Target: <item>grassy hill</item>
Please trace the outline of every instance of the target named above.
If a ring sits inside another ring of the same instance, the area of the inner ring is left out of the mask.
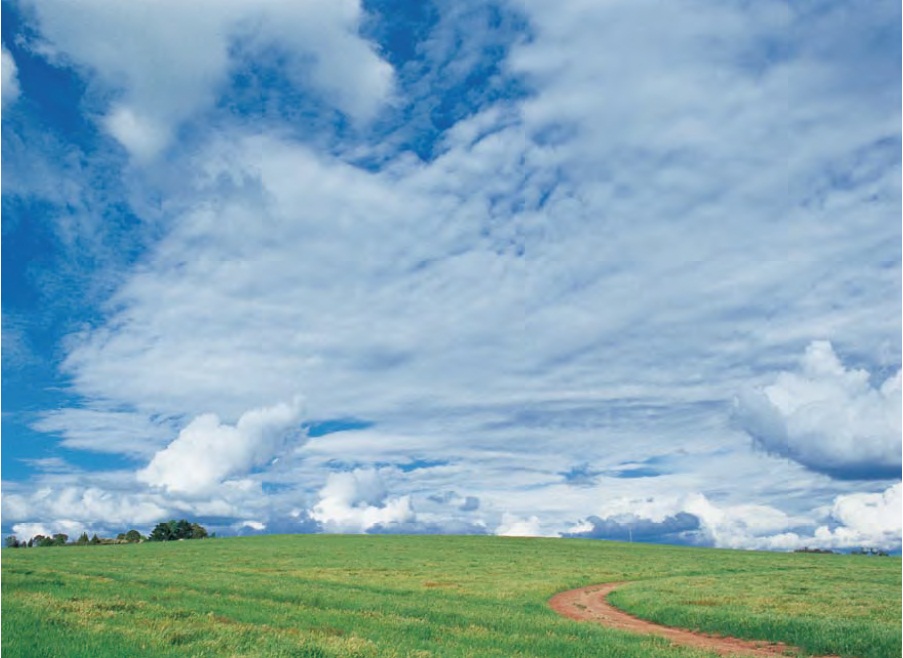
[[[627,610],[656,621],[749,638],[789,642],[816,654],[881,658],[901,656],[901,566],[899,558],[743,552],[578,540],[481,537],[295,535],[107,546],[4,550],[2,554],[2,647],[4,656],[119,657],[125,656],[396,657],[605,657],[704,656],[709,654],[671,647],[663,640],[636,636],[560,618],[545,605],[555,592],[594,583],[618,580],[638,581],[614,593],[610,600]]]

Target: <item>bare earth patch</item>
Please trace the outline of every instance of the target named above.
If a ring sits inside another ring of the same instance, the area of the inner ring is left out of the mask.
[[[794,649],[781,643],[745,640],[729,637],[710,635],[683,629],[665,626],[637,618],[616,608],[606,601],[608,594],[618,587],[627,583],[615,582],[589,586],[556,594],[549,601],[550,607],[559,614],[580,621],[592,621],[610,628],[641,634],[648,634],[663,637],[676,644],[710,651],[725,655],[733,655],[771,657],[785,657],[794,653]]]

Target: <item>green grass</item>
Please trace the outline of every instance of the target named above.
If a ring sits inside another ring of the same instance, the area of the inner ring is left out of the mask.
[[[4,550],[2,556],[2,648],[5,657],[204,656],[317,657],[514,657],[518,656],[643,658],[656,656],[697,657],[711,654],[671,646],[664,640],[638,636],[559,618],[545,604],[556,591],[612,580],[638,581],[612,594],[612,600],[631,612],[666,623],[751,638],[790,642],[811,652],[861,658],[900,657],[901,568],[897,558],[739,552],[589,541],[482,537],[301,535],[208,540],[159,544]]]

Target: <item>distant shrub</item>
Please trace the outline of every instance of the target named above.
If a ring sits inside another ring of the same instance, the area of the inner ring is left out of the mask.
[[[827,549],[815,548],[804,547],[802,548],[796,549],[792,552],[797,553],[803,553],[826,554],[834,554],[835,552],[831,550]]]

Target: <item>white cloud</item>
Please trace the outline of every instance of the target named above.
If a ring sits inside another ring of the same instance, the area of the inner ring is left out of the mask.
[[[112,526],[134,524],[148,524],[165,516],[169,505],[156,496],[126,491],[116,491],[94,486],[63,486],[59,487],[43,487],[32,493],[14,493],[3,496],[3,516],[11,521],[32,522],[36,519],[50,525],[64,521],[93,526]]]
[[[794,519],[784,512],[771,506],[752,504],[721,506],[715,505],[702,494],[688,496],[679,506],[700,519],[703,534],[715,547],[732,548],[780,549],[790,547],[785,546],[787,531],[804,520]]]
[[[311,510],[311,517],[322,524],[326,532],[342,532],[361,533],[378,526],[388,526],[416,521],[416,517],[409,496],[389,497],[379,471],[372,469],[356,469],[348,472],[330,473],[324,486],[319,493],[319,500]]]
[[[664,517],[660,520],[645,519],[634,514],[625,514],[604,518],[592,516],[579,522],[567,530],[562,536],[604,539],[633,542],[638,541],[668,543],[693,543],[700,525],[699,519],[694,515],[684,512],[679,512],[671,516]]]
[[[77,539],[77,537],[88,530],[88,526],[74,521],[62,520],[58,520],[50,524],[36,523],[17,523],[12,526],[13,533],[21,541],[26,541],[38,535],[42,535],[46,537],[50,537],[55,534],[60,533],[68,535],[70,541]]]
[[[835,548],[871,547],[876,548],[900,548],[903,529],[903,484],[897,483],[881,493],[857,493],[839,496],[835,499],[830,515],[840,525],[830,526],[820,526],[815,533],[815,538],[820,546]]]
[[[542,530],[540,519],[537,516],[533,515],[528,518],[523,518],[504,512],[500,525],[495,529],[494,534],[501,536],[520,537],[534,537],[547,535]]]
[[[64,1],[54,0],[33,3],[42,36],[47,40],[42,51],[92,70],[107,88],[121,96],[103,122],[107,128],[135,157],[146,161],[168,146],[177,127],[196,113],[209,109],[228,80],[235,53],[243,51],[235,45],[243,42],[258,57],[268,49],[280,49],[288,55],[289,72],[299,85],[313,87],[335,106],[357,119],[369,119],[391,95],[393,71],[357,33],[364,14],[357,0],[303,2],[246,0],[225,3],[208,0],[192,3],[144,0],[122,4],[93,0],[75,5]]]
[[[335,461],[360,466],[434,460],[442,466],[372,476],[367,468],[328,477],[313,512],[327,528],[359,531],[427,519],[419,500],[450,489],[478,498],[485,528],[552,533],[588,513],[619,524],[621,515],[660,525],[684,512],[699,517],[705,542],[740,546],[791,543],[798,518],[814,521],[810,511],[853,487],[749,451],[743,436],[726,425],[731,394],[759,380],[756,368],[784,369],[797,347],[817,335],[850,346],[869,368],[899,368],[899,191],[897,99],[887,100],[881,56],[836,57],[817,44],[839,42],[862,18],[806,17],[778,5],[722,6],[698,15],[677,2],[662,8],[564,2],[526,4],[534,36],[513,48],[498,75],[523,75],[530,94],[482,110],[445,133],[433,162],[351,141],[323,153],[262,126],[216,125],[185,149],[175,143],[165,172],[153,171],[153,191],[140,179],[130,193],[150,205],[165,197],[163,234],[119,286],[100,323],[68,341],[65,368],[74,392],[99,408],[138,409],[149,418],[191,418],[206,410],[226,420],[199,417],[141,473],[172,506],[274,524],[291,509],[304,510]],[[271,15],[182,4],[157,14],[146,4],[93,4],[67,22],[51,2],[41,14],[47,38],[123,92],[111,104],[106,124],[139,156],[162,149],[177,125],[204,111],[234,62],[222,51],[229,15],[248,40],[238,51],[254,58],[297,27],[280,4]],[[387,98],[391,71],[351,29],[361,19],[357,3],[299,7],[298,44],[325,51],[313,72],[291,51],[292,75],[311,80],[334,104],[364,117]],[[304,392],[312,418],[356,417],[375,423],[372,429],[322,437],[271,466],[250,453],[234,418],[295,390]],[[562,474],[582,462],[608,474],[655,457],[668,461],[661,474],[632,480],[603,474],[581,489],[563,482]],[[78,446],[108,445],[78,415],[64,415],[52,431],[85,431]],[[267,478],[299,487],[281,498],[262,494]],[[348,162],[375,154],[389,158],[382,169],[365,170]],[[794,48],[769,49],[792,29]],[[173,40],[162,59],[155,57],[162,35]],[[600,499],[625,499],[622,506],[592,507]],[[205,507],[190,493],[213,490]],[[464,510],[435,511],[434,523]],[[331,57],[346,57],[330,79]],[[643,500],[675,501],[655,510]],[[874,74],[854,81],[857,68]]]
[[[138,114],[133,109],[123,106],[117,106],[112,109],[105,120],[105,126],[111,135],[116,139],[139,161],[146,161],[151,159],[165,147],[171,138],[171,127],[152,118],[145,117]]]
[[[23,461],[33,467],[45,473],[76,473],[78,469],[59,457],[46,457],[48,458],[27,459]]]
[[[44,413],[41,418],[32,424],[32,428],[40,432],[59,433],[62,437],[61,445],[72,449],[150,457],[172,436],[173,429],[170,421],[149,418],[141,413],[82,408],[63,408]]]
[[[278,454],[289,439],[299,437],[302,411],[299,398],[291,404],[280,403],[274,406],[256,409],[244,413],[234,426],[222,423],[214,413],[198,416],[187,425],[173,442],[155,454],[146,468],[139,471],[137,475],[139,481],[177,493],[195,494],[207,491],[229,477],[242,474],[256,466],[261,466]]]
[[[709,545],[725,548],[783,548],[783,533],[797,524],[805,523],[805,519],[791,517],[780,510],[767,505],[717,505],[700,492],[681,496],[658,496],[639,499],[623,497],[610,500],[598,507],[599,512],[578,522],[564,533],[569,536],[579,536],[612,539],[623,541],[652,541]]]
[[[839,549],[849,549],[865,546],[899,551],[901,543],[901,493],[903,486],[898,483],[881,493],[854,493],[837,496],[826,511],[814,510],[809,514],[792,516],[772,506],[758,504],[718,505],[700,492],[678,497],[666,496],[642,499],[623,498],[612,500],[600,506],[600,513],[579,521],[562,534],[569,536],[594,537],[621,540],[660,541],[708,545],[723,548],[787,551],[805,547]]]
[[[0,56],[2,59],[2,89],[0,89],[0,98],[4,107],[16,101],[20,92],[16,63],[11,54],[4,47]]]
[[[85,394],[138,400],[170,415],[196,414],[199,408],[234,415],[241,404],[264,404],[285,389],[305,391],[314,414],[386,415],[401,407],[426,419],[430,397],[451,409],[484,403],[539,405],[571,396],[603,408],[636,396],[663,406],[723,398],[748,380],[747,362],[755,353],[781,351],[801,333],[833,326],[833,333],[876,353],[900,324],[894,313],[883,313],[879,322],[859,321],[884,306],[894,278],[872,270],[874,244],[891,244],[895,228],[874,204],[847,223],[843,208],[822,217],[785,200],[786,179],[760,163],[784,160],[785,142],[754,136],[783,133],[784,103],[774,89],[781,81],[736,68],[733,57],[719,58],[713,72],[726,80],[716,95],[696,77],[709,74],[705,48],[676,63],[675,74],[695,81],[679,95],[649,96],[654,91],[630,82],[650,77],[682,41],[694,42],[701,28],[717,33],[721,21],[742,32],[744,18],[718,12],[703,25],[631,9],[621,19],[634,31],[648,28],[671,35],[629,70],[612,70],[611,58],[581,56],[600,47],[617,49],[622,42],[607,28],[608,10],[556,12],[537,11],[538,38],[515,49],[508,66],[531,75],[536,93],[507,114],[491,108],[447,134],[447,152],[429,165],[402,157],[379,172],[366,172],[273,135],[240,138],[225,135],[190,162],[202,177],[173,204],[186,210],[148,260],[148,267],[123,284],[108,326],[84,335],[67,357],[67,369]],[[695,157],[683,163],[662,140],[673,125],[671,114],[706,126],[712,138],[685,136]],[[774,258],[783,248],[836,252],[841,261],[865,264],[840,277],[814,263]],[[666,113],[648,118],[649,135],[624,130],[606,114],[635,107]],[[557,122],[587,134],[548,146],[542,132]],[[887,278],[863,284],[869,294],[849,299],[841,295],[848,278]],[[561,78],[533,71],[548,56],[569,73]],[[620,90],[616,96],[599,93],[584,82],[602,77]],[[830,158],[814,152],[800,169],[817,173]],[[779,228],[769,223],[779,204],[795,206]],[[812,246],[812,229],[822,224],[837,227]],[[835,193],[851,204],[869,189],[852,189]],[[849,136],[830,114],[823,130]],[[759,16],[755,30],[773,29],[773,18]],[[880,135],[879,123],[869,123],[875,132],[860,136],[866,144]],[[803,294],[811,301],[804,315],[793,301]],[[571,94],[583,94],[581,103],[561,102]],[[601,25],[612,42],[594,38]],[[751,47],[752,36],[734,46]],[[370,378],[384,382],[375,392]]]
[[[742,427],[752,435],[758,445],[770,452],[793,459],[810,468],[839,477],[862,478],[888,478],[900,475],[902,446],[901,439],[901,375],[899,371],[878,387],[871,386],[868,371],[844,368],[828,341],[815,341],[809,345],[801,362],[799,372],[781,372],[773,383],[757,391],[747,393],[739,399],[737,415]]]

